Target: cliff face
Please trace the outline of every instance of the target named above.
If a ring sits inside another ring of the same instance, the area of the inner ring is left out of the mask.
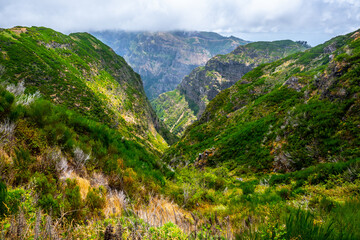
[[[188,104],[180,104],[183,108],[182,112],[190,112],[184,106],[188,106],[193,114],[192,119],[199,118],[204,111],[208,103],[221,91],[230,87],[242,78],[242,76],[258,65],[274,61],[296,52],[305,50],[307,46],[301,43],[297,43],[289,40],[284,41],[266,42],[260,42],[252,43],[242,46],[237,47],[234,51],[228,54],[215,56],[208,61],[205,66],[196,68],[187,76],[186,76],[178,86],[176,91],[182,96],[181,99],[185,99]],[[187,125],[193,121],[182,120],[176,121],[184,124],[176,126],[171,124],[175,121],[167,122],[167,119],[179,117],[183,118],[185,115],[177,115],[178,109],[173,114],[171,106],[161,107],[163,99],[170,99],[173,95],[165,96],[167,93],[160,95],[159,99],[152,102],[158,114],[162,115],[165,122],[172,131],[177,128],[176,132],[181,135]],[[170,101],[177,105],[176,98]],[[163,112],[167,112],[164,116]]]
[[[212,57],[218,54],[225,54],[235,49],[238,45],[247,43],[246,41],[233,37],[224,37],[215,33],[207,32],[141,32],[106,31],[102,32],[94,32],[93,34],[114,49],[119,55],[123,56],[136,72],[140,74],[143,80],[145,92],[150,99],[154,99],[160,94],[175,89],[183,77],[190,73],[195,68],[204,64]]]

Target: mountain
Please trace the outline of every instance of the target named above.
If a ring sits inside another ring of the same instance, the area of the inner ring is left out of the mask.
[[[234,37],[224,37],[218,34],[211,32],[188,32],[184,31],[162,32],[137,32],[115,31],[102,31],[100,32],[90,32],[95,36],[113,48],[115,52],[124,57],[133,69],[140,74],[144,83],[144,88],[149,99],[154,99],[161,93],[173,90],[180,82],[183,77],[191,72],[195,68],[205,64],[207,60],[216,55],[228,53],[234,49],[239,45],[248,43],[247,41]]]
[[[315,164],[327,162],[350,160],[359,156],[359,149],[357,145],[359,138],[359,128],[353,127],[358,125],[359,93],[359,32],[343,35],[303,52],[299,52],[277,61],[261,65],[244,75],[235,85],[221,92],[209,103],[200,119],[189,127],[180,141],[169,149],[165,159],[175,165],[188,161],[193,162],[198,158],[198,154],[210,149],[212,156],[207,159],[209,165],[215,165],[227,162],[228,166],[239,171],[247,171],[251,169],[259,171],[295,171]]]
[[[222,91],[210,101],[199,120],[189,126],[180,140],[166,151],[162,159],[177,171],[173,180],[174,186],[170,192],[181,204],[206,216],[206,224],[211,227],[221,215],[230,222],[220,229],[233,229],[227,232],[230,239],[360,239],[359,181],[360,171],[360,117],[360,30],[343,36],[339,36],[306,51],[293,54],[271,63],[262,64],[247,73],[231,87]]]
[[[111,127],[119,130],[127,139],[135,139],[150,148],[158,152],[162,151],[168,146],[159,132],[165,132],[146,98],[140,76],[132,70],[122,57],[118,56],[113,50],[89,34],[85,33],[75,33],[68,36],[46,28],[28,28],[19,27],[1,31],[1,39],[0,46],[2,55],[1,62],[1,80],[10,83],[16,83],[23,82],[25,87],[32,93],[37,90],[44,98],[73,110],[89,118],[106,124]]]
[[[278,60],[291,54],[299,51],[303,51],[309,47],[305,42],[294,42],[287,39],[282,41],[266,42],[256,42],[247,44],[243,46],[238,46],[235,50],[228,54],[224,55],[218,55],[210,59],[204,66],[194,69],[189,75],[184,78],[175,90],[161,94],[158,98],[152,101],[156,114],[161,118],[171,131],[179,136],[181,136],[186,127],[199,118],[205,109],[206,105],[221,91],[235,84],[245,74],[258,65]]]
[[[340,36],[309,50],[293,54],[274,62],[259,65],[228,89],[222,91],[209,103],[200,119],[189,127],[180,141],[168,149],[160,160],[160,152],[146,127],[156,126],[143,106],[149,106],[141,86],[140,79],[123,60],[91,35],[83,33],[64,35],[48,28],[17,27],[0,30],[0,223],[1,239],[261,239],[326,239],[331,240],[360,239],[360,186],[359,131],[360,30],[345,36]],[[132,107],[118,109],[115,114],[107,101],[110,97],[112,103],[132,101]],[[142,121],[143,125],[134,125],[119,120],[121,116],[133,116],[134,121]],[[133,89],[130,93],[137,97],[127,101],[127,91]],[[109,91],[116,89],[116,94],[104,92],[102,86]],[[139,115],[131,114],[133,108]]]
[[[104,232],[95,230],[95,223],[107,219],[119,219],[122,213],[136,212],[134,207],[153,206],[160,200],[152,200],[151,196],[159,196],[168,178],[174,174],[170,169],[159,160],[159,156],[168,145],[157,131],[162,126],[150,105],[144,92],[140,76],[132,70],[128,64],[110,48],[88,33],[77,33],[65,35],[48,28],[40,27],[15,27],[0,30],[0,222],[1,239],[64,239],[91,238],[97,239],[104,238]],[[170,203],[173,212],[177,211],[178,207]],[[129,223],[135,218],[126,218]]]

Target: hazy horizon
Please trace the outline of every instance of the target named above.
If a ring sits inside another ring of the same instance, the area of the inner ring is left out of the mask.
[[[103,30],[144,31],[202,31],[215,32],[225,36],[233,36],[251,41],[267,41],[287,39],[307,41],[310,45],[315,46],[333,37],[351,32],[360,28],[360,1],[352,0],[316,0],[312,1],[298,0],[275,0],[271,1],[265,0],[239,1],[227,0],[222,1],[208,0],[187,0],[177,1],[155,0],[138,0],[128,1],[104,0],[54,1],[34,0],[30,2],[25,0],[3,0],[0,12],[1,28],[9,28],[15,26],[44,26],[67,34],[73,32],[87,32]]]

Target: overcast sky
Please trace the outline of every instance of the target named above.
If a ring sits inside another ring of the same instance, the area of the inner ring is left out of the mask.
[[[46,26],[65,33],[80,31],[119,29],[126,30],[146,30],[150,31],[183,30],[214,31],[228,36],[233,35],[248,40],[272,40],[283,39],[306,40],[313,46],[323,42],[334,36],[347,33],[360,28],[360,0],[0,0],[0,27],[7,28],[19,25],[24,26]]]

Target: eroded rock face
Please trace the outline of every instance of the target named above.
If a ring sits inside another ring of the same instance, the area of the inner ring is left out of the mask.
[[[209,60],[204,67],[197,68],[187,76],[183,80],[177,88],[185,95],[187,100],[194,103],[197,107],[193,109],[196,113],[197,117],[200,117],[209,101],[211,101],[219,92],[232,86],[248,72],[260,64],[274,61],[284,57],[292,53],[306,49],[306,48],[303,44],[285,40],[287,41],[263,42],[253,43],[238,47],[232,52],[226,55],[219,55]],[[294,82],[290,87],[295,87]],[[196,110],[198,106],[198,112]]]
[[[198,107],[198,111],[195,111],[198,118],[202,114],[206,107],[207,103],[215,97],[218,93],[224,89],[231,87],[234,83],[241,79],[241,77],[252,69],[256,64],[247,64],[240,61],[236,61],[232,59],[221,59],[221,57],[215,57],[208,61],[205,67],[201,67],[196,69],[189,75],[185,77],[178,87],[181,93],[185,95],[188,101],[194,102]]]

